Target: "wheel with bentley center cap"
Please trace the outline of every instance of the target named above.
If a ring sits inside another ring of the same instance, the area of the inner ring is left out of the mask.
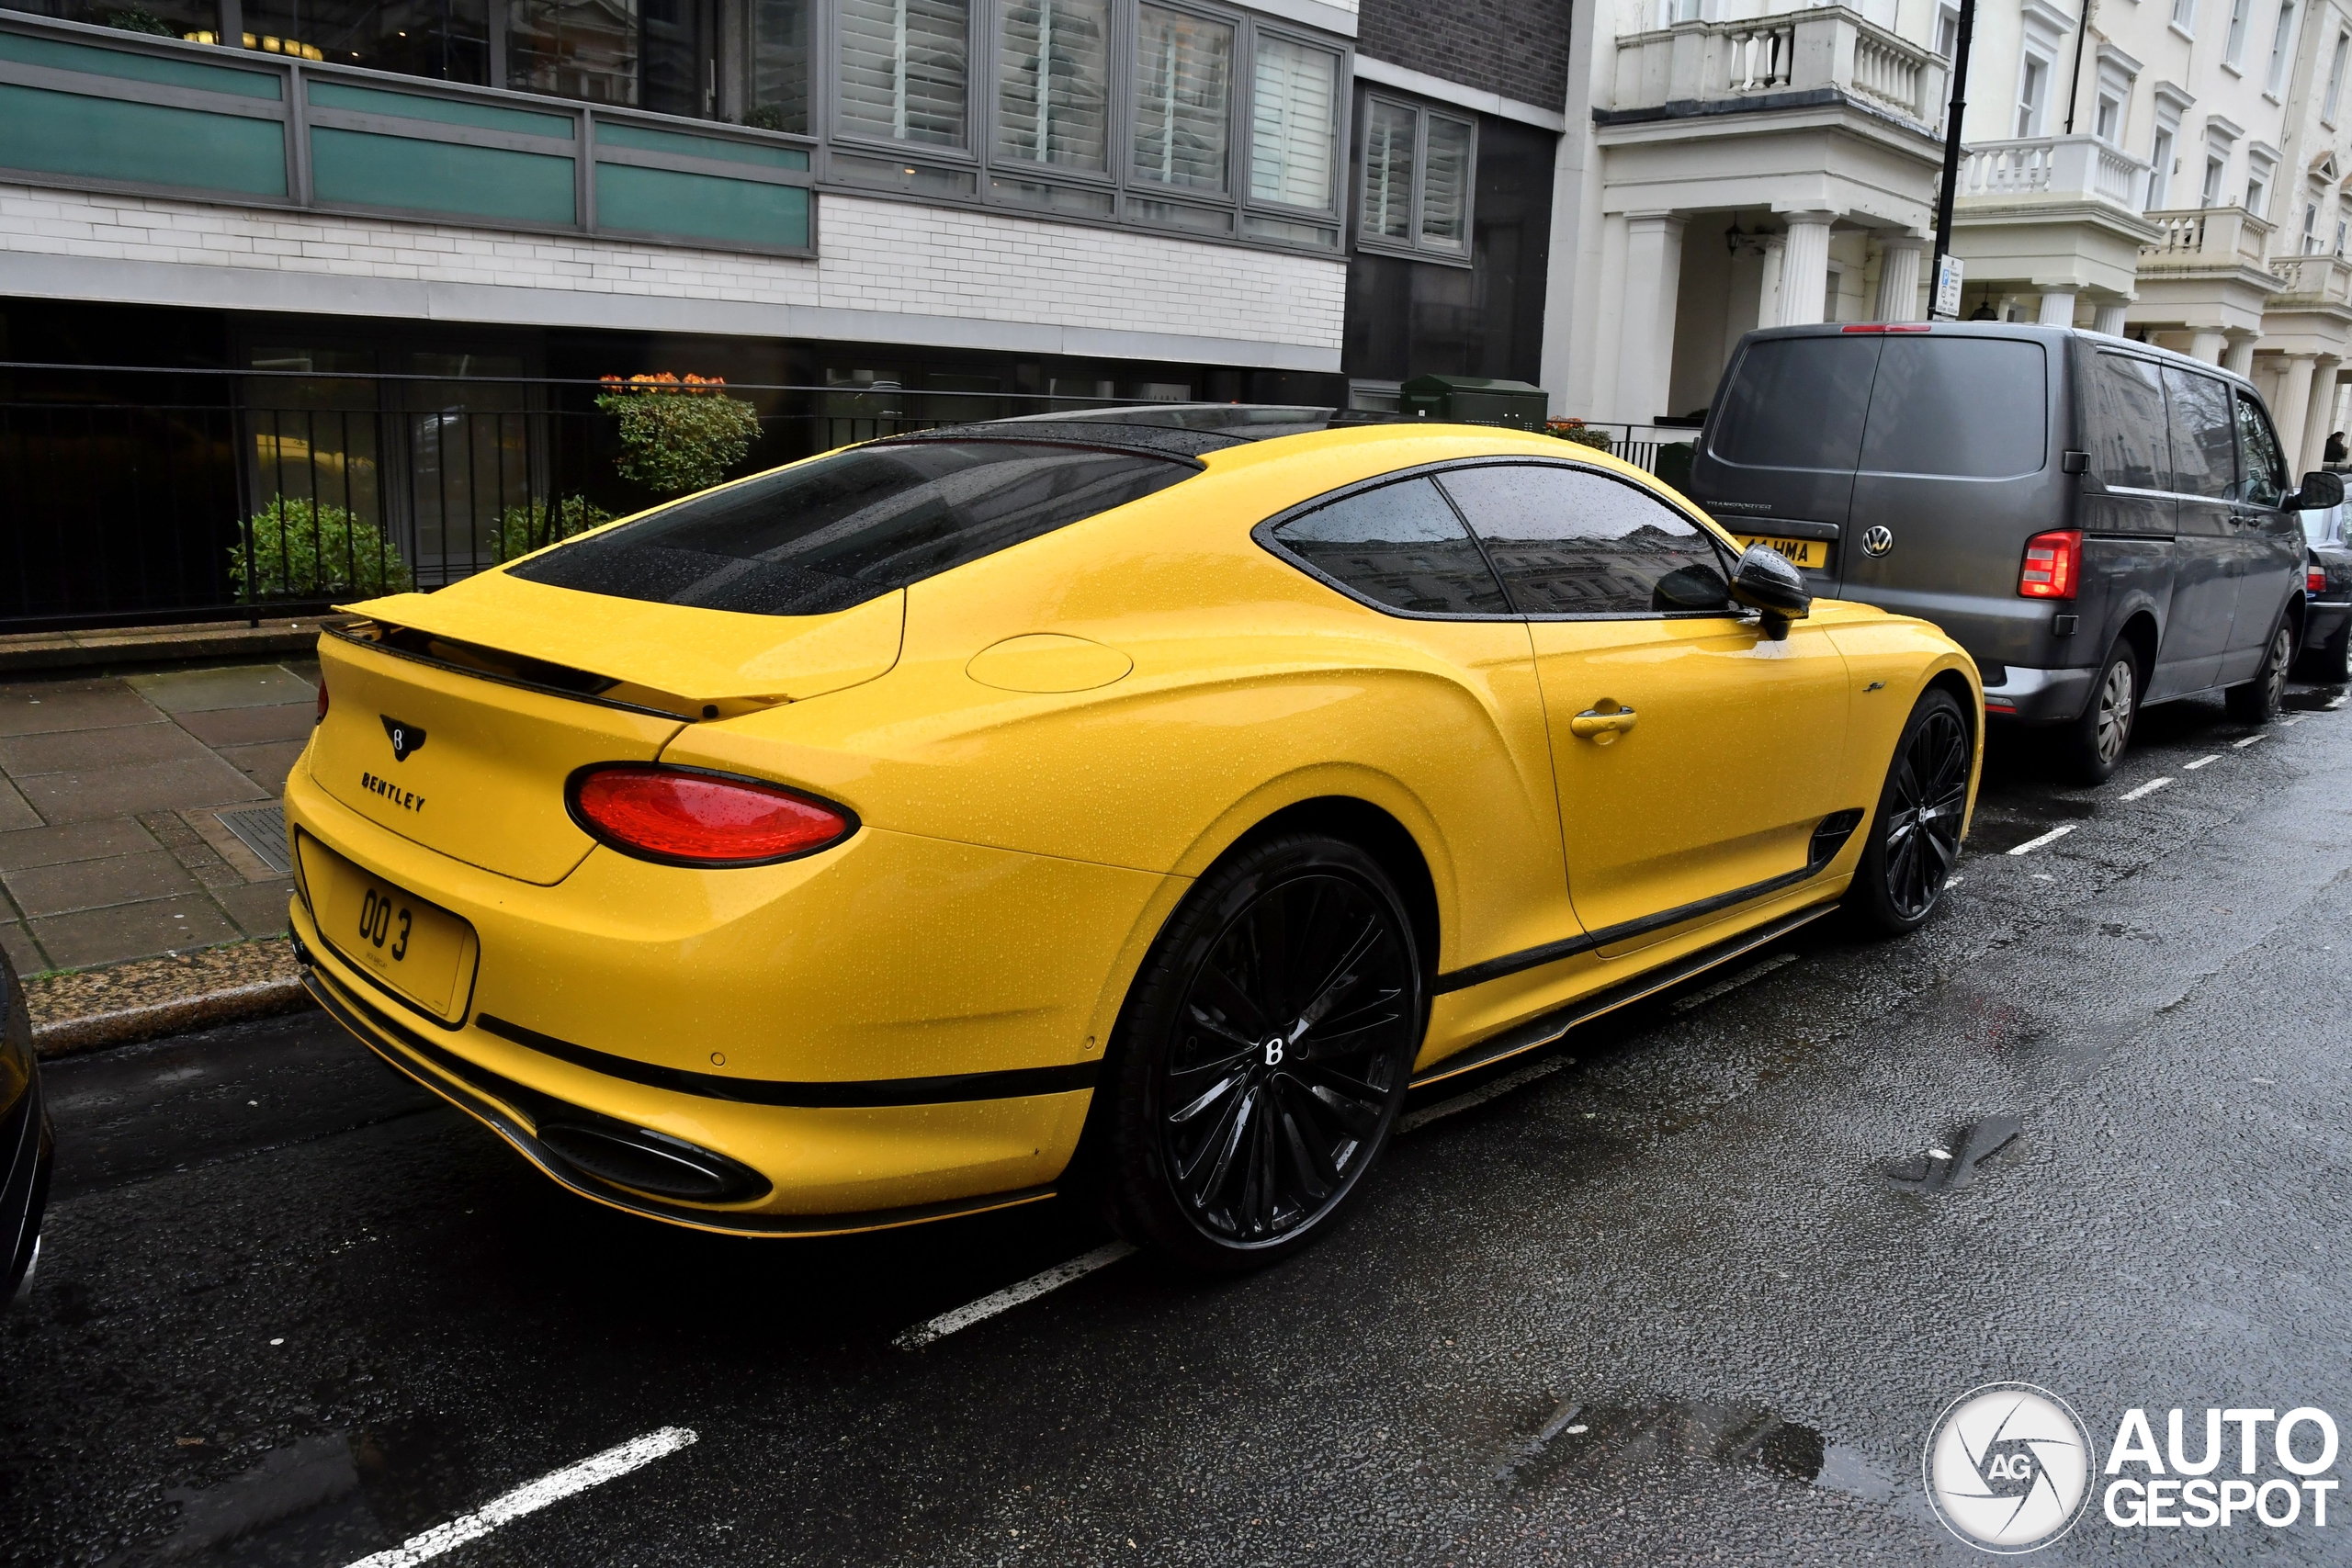
[[[1872,927],[1893,935],[1906,932],[1923,923],[1938,903],[1959,854],[1973,762],[1973,739],[1959,703],[1946,691],[1930,690],[1915,707],[1897,743],[1849,897],[1849,907]]]
[[[1374,857],[1347,840],[1298,833],[1248,846],[1211,870],[1171,919],[1144,964],[1124,1010],[1102,1087],[1099,1193],[1115,1227],[1130,1239],[1194,1269],[1231,1272],[1283,1258],[1335,1226],[1353,1205],[1394,1127],[1425,1024],[1425,988],[1415,934],[1398,893]]]

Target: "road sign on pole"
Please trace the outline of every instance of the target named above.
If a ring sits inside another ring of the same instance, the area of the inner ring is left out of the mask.
[[[1961,257],[1946,254],[1939,258],[1930,314],[1931,319],[1958,320],[1962,304],[1963,265]]]

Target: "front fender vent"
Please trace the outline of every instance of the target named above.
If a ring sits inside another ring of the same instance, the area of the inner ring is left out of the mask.
[[[1816,828],[1811,839],[1808,859],[1808,870],[1817,871],[1835,859],[1860,823],[1864,814],[1860,809],[1846,809],[1826,816]]]

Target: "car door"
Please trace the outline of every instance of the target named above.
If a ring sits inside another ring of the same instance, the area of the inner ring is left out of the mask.
[[[2280,613],[2303,577],[2307,547],[2300,517],[2283,507],[2292,483],[2279,444],[2257,400],[2240,389],[2233,398],[2240,452],[2240,477],[2234,490],[2231,521],[2236,583],[2233,627],[2221,677],[2225,684],[2251,680],[2258,669],[2269,637]]]
[[[2236,483],[2236,441],[2230,388],[2219,378],[2167,365],[2161,367],[2166,400],[2177,547],[2172,599],[2159,654],[2159,679],[2150,684],[2152,698],[2203,690],[2217,683],[2230,646],[2240,570],[2232,494]]]
[[[1447,468],[1440,480],[1479,537],[1518,610],[1528,618],[1552,748],[1570,896],[1577,915],[1606,955],[1634,950],[1674,925],[1731,906],[1807,867],[1812,833],[1830,813],[1871,805],[1840,795],[1849,702],[1848,669],[1828,637],[1801,621],[1780,641],[1732,608],[1723,589],[1731,563],[1724,549],[1690,518],[1634,482],[1570,462],[1496,461]]]

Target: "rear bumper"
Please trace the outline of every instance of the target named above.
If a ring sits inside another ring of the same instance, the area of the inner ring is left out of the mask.
[[[1990,716],[2010,718],[2028,723],[2055,723],[2070,721],[2081,716],[2088,701],[2097,671],[2090,669],[2035,669],[2013,664],[2006,667],[2002,682],[1984,686],[1985,711]]]
[[[2306,604],[2302,632],[2302,644],[2305,649],[2314,649],[2332,642],[2352,620],[2352,601],[2310,600]]]

